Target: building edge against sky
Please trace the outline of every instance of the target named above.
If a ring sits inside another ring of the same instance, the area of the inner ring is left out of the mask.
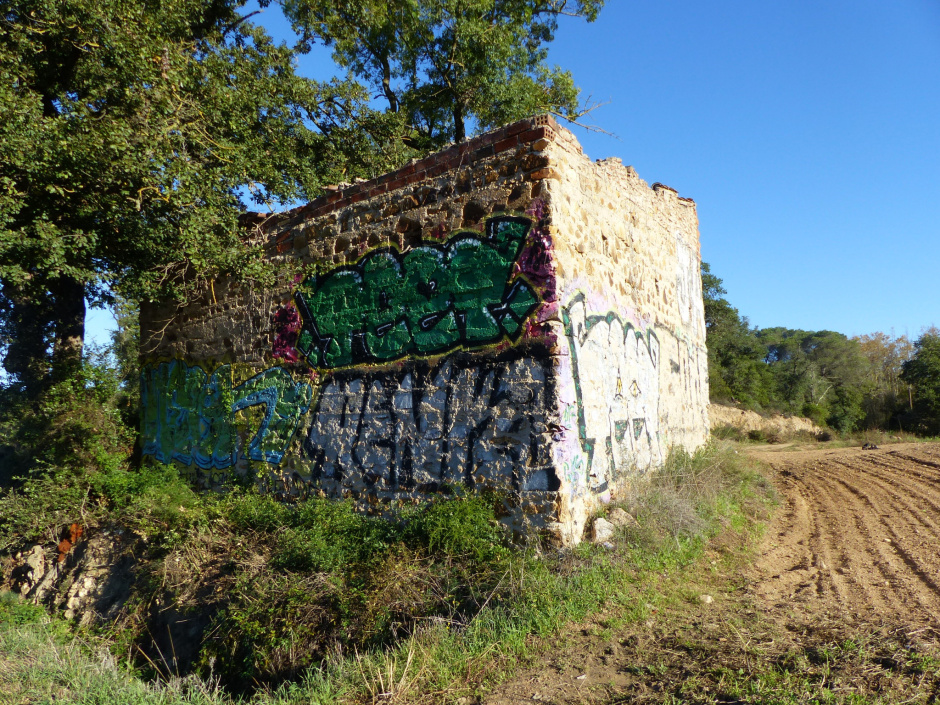
[[[144,305],[142,312],[142,441],[145,456],[185,468],[202,486],[213,487],[250,470],[264,490],[283,496],[320,495],[350,498],[366,510],[381,512],[421,501],[458,485],[497,492],[506,523],[519,533],[545,531],[567,545],[580,541],[590,513],[603,503],[626,497],[633,485],[662,463],[673,445],[693,449],[706,441],[708,389],[696,205],[660,183],[649,186],[617,159],[590,161],[572,134],[544,115],[508,125],[366,182],[340,189],[284,214],[249,216],[245,224],[263,241],[266,258],[281,266],[278,284],[263,290],[222,279],[188,306]]]

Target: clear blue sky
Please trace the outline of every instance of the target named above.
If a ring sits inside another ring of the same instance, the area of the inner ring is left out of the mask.
[[[635,2],[610,0],[595,24],[563,19],[550,53],[550,61],[572,71],[584,95],[606,103],[586,119],[617,137],[572,128],[591,158],[619,157],[649,183],[663,182],[698,203],[703,257],[725,284],[728,298],[755,326],[837,330],[850,336],[880,330],[917,336],[923,327],[940,322],[940,4],[939,0],[769,1],[740,0]],[[301,72],[322,80],[336,73],[323,49],[303,58]],[[255,17],[276,37],[287,38],[286,26],[274,7]]]
[[[636,3],[613,0],[594,24],[567,22],[559,32],[550,58],[573,72],[584,93],[609,103],[591,115],[594,122],[621,139],[575,131],[591,157],[619,156],[649,182],[662,181],[698,203],[703,258],[724,281],[729,300],[757,326],[836,330],[851,335],[880,330],[917,335],[923,327],[940,321],[940,4],[937,0],[752,2],[742,1]]]

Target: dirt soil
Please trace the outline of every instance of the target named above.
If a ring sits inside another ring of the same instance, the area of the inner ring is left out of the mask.
[[[856,448],[816,451],[766,453],[762,456],[776,472],[776,484],[784,502],[765,539],[759,559],[752,573],[755,595],[769,610],[779,609],[793,600],[810,615],[839,615],[848,619],[889,619],[936,628],[940,614],[940,448],[935,444],[898,444],[867,451]]]
[[[779,493],[780,504],[749,564],[733,559],[734,547],[714,546],[690,587],[688,577],[663,576],[658,593],[673,596],[648,607],[645,621],[619,619],[616,614],[602,615],[564,635],[544,653],[543,665],[525,670],[481,699],[488,705],[519,703],[585,703],[940,702],[940,444],[893,444],[873,450],[854,448],[796,450],[771,446],[757,449]]]

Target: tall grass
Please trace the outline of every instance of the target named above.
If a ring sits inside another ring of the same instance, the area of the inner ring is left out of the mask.
[[[11,593],[0,593],[0,705],[23,705],[39,703],[114,705],[131,703],[145,705],[221,705],[232,701],[215,683],[195,677],[180,678],[151,682],[143,681],[129,666],[120,664],[103,643],[72,636],[64,623],[48,616],[42,609],[26,603]]]
[[[195,529],[167,549],[151,567],[165,585],[189,581],[213,583],[220,604],[199,655],[202,679],[169,678],[171,670],[159,668],[165,679],[146,683],[113,659],[101,659],[101,645],[63,637],[55,622],[0,619],[0,648],[16,646],[18,656],[0,660],[0,684],[17,683],[18,702],[32,702],[33,693],[59,691],[63,702],[232,702],[218,685],[220,676],[251,702],[279,704],[401,700],[434,694],[458,695],[486,689],[538,652],[544,639],[600,610],[615,610],[628,620],[642,620],[659,599],[653,577],[685,567],[699,558],[710,537],[723,530],[745,534],[759,525],[772,498],[770,487],[729,444],[715,443],[692,455],[678,453],[622,506],[636,517],[638,525],[619,530],[610,547],[585,544],[563,552],[547,546],[511,549],[488,499],[468,494],[417,508],[397,524],[361,516],[346,505],[313,500],[290,507],[250,493],[214,499]],[[176,596],[198,610],[197,586]],[[30,675],[18,664],[27,661],[53,664]],[[126,629],[142,631],[140,622],[127,621]]]

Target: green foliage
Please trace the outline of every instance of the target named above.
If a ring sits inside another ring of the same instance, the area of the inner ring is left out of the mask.
[[[87,363],[80,377],[64,380],[54,385],[37,401],[27,399],[14,388],[0,389],[0,419],[10,456],[6,467],[11,476],[21,476],[28,472],[71,470],[76,473],[87,467],[110,469],[120,465],[133,446],[133,432],[123,425],[120,414],[113,403],[118,393],[118,381],[103,355]]]
[[[9,445],[5,454],[6,488],[0,490],[0,551],[27,542],[57,540],[62,527],[77,521],[86,528],[108,522],[118,522],[142,535],[170,541],[190,527],[200,513],[194,511],[202,502],[174,467],[133,467],[132,462],[135,432],[126,426],[122,414],[119,370],[109,365],[107,357],[101,355],[95,363],[87,363],[80,378],[57,383],[35,400],[27,400],[14,389],[3,389],[0,421]]]
[[[553,112],[573,118],[583,113],[570,72],[546,65],[547,51],[544,45],[552,41],[560,13],[595,20],[604,0],[515,0],[509,3],[492,0],[405,0],[384,1],[286,0],[282,6],[306,45],[320,40],[332,48],[335,61],[363,80],[388,102],[389,114],[400,116],[412,133],[411,143],[419,149],[432,149],[452,140],[465,140],[468,122],[484,129],[540,112]]]
[[[165,2],[132,5],[116,0],[30,0],[8,6],[0,19],[0,305],[11,327],[6,369],[33,391],[59,355],[81,356],[85,299],[109,301],[114,290],[133,300],[186,292],[193,284],[223,272],[236,272],[248,279],[268,276],[255,252],[243,241],[237,221],[244,208],[239,195],[247,187],[257,205],[274,205],[316,195],[321,185],[384,170],[398,154],[381,115],[369,109],[367,92],[352,81],[315,82],[295,75],[292,50],[273,41],[241,13],[241,0]]]
[[[333,47],[335,60],[350,71],[348,78],[317,83],[294,73],[295,48],[275,44],[244,12],[244,0],[155,2],[131,7],[118,0],[27,0],[10,6],[0,18],[0,344],[7,373],[33,398],[51,383],[80,372],[86,305],[188,296],[222,273],[250,281],[269,280],[273,274],[239,227],[244,193],[255,206],[273,208],[317,195],[323,185],[372,176],[466,134],[467,127],[486,128],[538,112],[579,115],[578,92],[568,72],[547,66],[545,45],[552,40],[560,13],[595,20],[604,0],[497,0],[287,1],[283,7],[302,36],[301,49],[319,40]],[[389,109],[384,114],[369,107],[371,92],[356,76],[387,97]],[[129,328],[117,348],[123,362],[129,359],[134,336]]]
[[[446,499],[429,502],[403,516],[404,525],[403,538],[408,545],[417,550],[440,556],[455,556],[468,557],[477,562],[497,564],[508,557],[506,530],[495,518],[494,507],[479,495],[467,494],[455,489],[457,496],[452,499]],[[494,503],[499,501],[498,497],[493,497]]]
[[[322,659],[336,646],[354,648],[387,643],[412,629],[424,619],[474,614],[504,573],[510,554],[504,529],[496,521],[492,504],[476,496],[442,499],[407,511],[396,521],[363,515],[351,504],[313,497],[290,506],[254,493],[236,493],[219,499],[213,513],[230,521],[231,536],[239,536],[255,547],[264,547],[264,569],[255,560],[237,561],[225,592],[225,605],[215,618],[201,656],[202,668],[222,676],[228,684],[240,689],[254,682],[280,680]]]
[[[293,571],[321,571],[326,572],[348,570],[354,565],[365,571],[373,562],[381,561],[399,535],[395,527],[384,519],[366,516],[357,512],[351,503],[314,498],[298,504],[289,515],[286,527],[279,531],[271,561],[273,567]]]
[[[126,425],[132,428],[138,428],[140,424],[139,416],[140,394],[140,337],[139,306],[129,299],[117,296],[112,309],[118,326],[112,331],[110,349],[119,379],[120,392],[117,404],[123,414]]]
[[[906,335],[896,336],[879,332],[855,337],[869,362],[868,373],[862,403],[865,411],[864,428],[886,428],[897,426],[897,416],[904,407],[908,406],[912,397],[910,387],[901,378],[902,364],[913,355],[913,345]]]
[[[870,363],[863,354],[859,343],[839,333],[828,331],[813,332],[779,328],[770,328],[759,331],[758,338],[766,346],[768,364],[774,372],[779,397],[785,411],[799,414],[805,409],[841,432],[851,431],[864,416],[862,398]]]
[[[222,677],[230,689],[243,690],[254,682],[288,678],[323,657],[334,644],[333,640],[338,637],[336,620],[344,611],[344,604],[349,598],[342,593],[342,587],[315,573],[276,573],[260,576],[245,573],[239,576],[229,590],[227,607],[215,618],[212,637],[204,647],[201,658],[203,668]]]
[[[0,591],[0,624],[17,625],[35,624],[43,622],[47,618],[46,610],[40,606],[26,601],[17,594],[6,591]]]
[[[914,419],[921,430],[927,433],[936,434],[940,433],[940,330],[934,328],[921,335],[915,343],[912,358],[904,362],[901,379],[912,386],[914,398]]]
[[[737,311],[722,295],[727,293],[718,277],[711,273],[709,263],[702,263],[702,275],[707,347],[709,360],[709,384],[711,397],[714,401],[735,402],[749,408],[759,409],[773,406],[773,388],[772,377],[764,361],[766,351],[757,338],[756,331],[751,329],[746,318],[742,318]]]

